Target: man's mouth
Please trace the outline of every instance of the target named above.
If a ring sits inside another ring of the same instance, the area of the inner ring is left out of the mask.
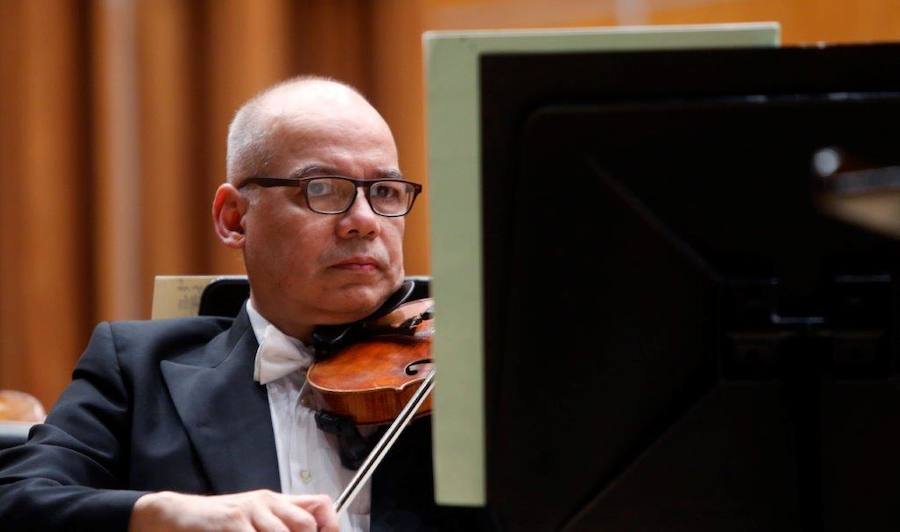
[[[378,263],[375,259],[370,257],[359,256],[357,257],[351,257],[338,262],[332,265],[332,267],[343,270],[353,272],[367,273],[376,271],[379,267]]]

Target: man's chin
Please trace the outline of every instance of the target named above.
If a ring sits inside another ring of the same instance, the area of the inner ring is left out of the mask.
[[[375,312],[393,292],[392,288],[365,286],[350,286],[342,288],[332,301],[328,323],[321,324],[335,324],[348,323],[360,320]]]

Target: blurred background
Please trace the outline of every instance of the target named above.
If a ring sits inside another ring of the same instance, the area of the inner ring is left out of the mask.
[[[357,86],[382,113],[395,131],[403,173],[427,186],[421,33],[430,30],[529,28],[764,21],[779,21],[784,44],[900,40],[900,0],[69,0],[0,0],[0,307],[0,387],[30,392],[50,408],[63,389],[96,321],[149,318],[154,275],[243,273],[240,256],[220,245],[213,235],[209,212],[213,191],[223,180],[226,129],[234,111],[245,100],[277,80],[311,72],[335,77]],[[406,257],[408,274],[428,274],[428,196],[418,203],[407,224]]]

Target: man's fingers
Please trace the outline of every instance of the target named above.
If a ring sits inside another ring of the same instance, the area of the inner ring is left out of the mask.
[[[320,531],[327,532],[339,532],[338,518],[333,508],[333,502],[331,498],[325,495],[297,495],[291,497],[292,503],[301,508],[312,515],[318,525]]]
[[[251,509],[249,509],[249,517],[255,531],[278,532],[294,532],[294,529],[290,528],[277,514],[275,510],[277,503],[267,501],[265,504],[253,504]]]
[[[283,503],[271,506],[272,511],[284,524],[292,532],[316,532],[320,529],[315,517],[308,511],[292,504],[285,500]]]
[[[293,532],[316,532],[321,530],[338,532],[337,520],[331,508],[331,499],[326,496],[292,496],[267,493],[264,498],[265,506],[264,510],[269,514],[266,518],[266,522],[270,522],[270,518],[276,520],[278,525],[257,526],[257,530],[283,530]]]

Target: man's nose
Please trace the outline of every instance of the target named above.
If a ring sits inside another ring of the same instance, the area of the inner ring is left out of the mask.
[[[380,233],[380,227],[381,217],[372,210],[365,193],[363,187],[357,187],[356,198],[349,210],[342,215],[338,225],[338,234],[343,238],[374,238]]]

